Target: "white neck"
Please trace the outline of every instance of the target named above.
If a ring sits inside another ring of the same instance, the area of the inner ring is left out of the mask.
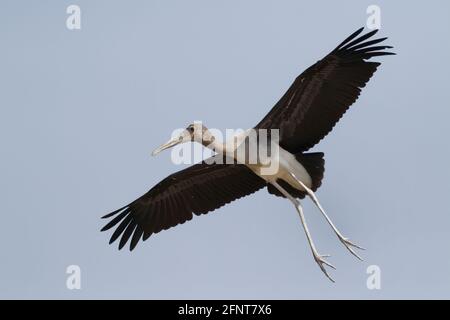
[[[229,156],[234,157],[234,153],[241,143],[244,141],[248,134],[248,131],[244,131],[234,136],[224,143],[220,142],[216,139],[214,138],[214,142],[204,145],[208,148],[219,154],[225,154],[227,151]]]

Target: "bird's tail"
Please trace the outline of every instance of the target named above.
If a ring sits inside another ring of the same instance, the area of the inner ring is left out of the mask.
[[[296,159],[301,163],[312,178],[312,185],[311,190],[315,191],[321,186],[322,180],[324,176],[325,166],[324,153],[308,153],[304,154],[300,153],[295,155]]]

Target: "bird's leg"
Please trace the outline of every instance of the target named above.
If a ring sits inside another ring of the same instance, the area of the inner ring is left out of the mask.
[[[335,282],[328,273],[324,265],[328,266],[334,269],[336,268],[324,259],[325,258],[329,257],[329,255],[321,255],[317,252],[306,222],[301,204],[298,200],[293,197],[283,188],[276,182],[272,182],[273,185],[287,198],[293,203],[300,217],[301,221],[303,227],[314,258],[316,262],[319,266],[323,273],[333,282]]]
[[[316,196],[314,192],[309,188],[299,179],[293,174],[291,172],[291,175],[306,191],[308,195],[314,203],[319,209],[339,239],[350,252],[352,254],[360,260],[364,260],[353,250],[353,247],[358,249],[365,250],[364,248],[357,245],[352,242],[347,238],[342,235],[341,233],[333,223],[321,205]]]

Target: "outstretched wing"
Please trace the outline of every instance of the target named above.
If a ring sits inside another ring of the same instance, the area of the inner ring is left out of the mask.
[[[153,234],[165,230],[192,219],[192,213],[198,215],[205,214],[239,198],[249,195],[266,186],[266,182],[255,174],[243,164],[205,164],[212,162],[208,161],[190,167],[171,175],[159,183],[144,195],[131,203],[103,217],[113,219],[103,227],[102,232],[117,226],[110,240],[110,244],[120,237],[119,250],[123,247],[131,237],[130,250],[133,250],[141,238],[145,241]]]
[[[297,153],[306,151],[315,145],[328,134],[350,106],[357,100],[362,89],[373,75],[380,63],[365,61],[373,57],[394,54],[383,50],[393,48],[389,46],[374,46],[388,38],[383,38],[366,41],[378,32],[377,29],[357,38],[364,29],[361,28],[346,39],[334,50],[324,58],[306,70],[299,76],[281,99],[256,127],[260,129],[280,129],[280,146],[293,153]]]

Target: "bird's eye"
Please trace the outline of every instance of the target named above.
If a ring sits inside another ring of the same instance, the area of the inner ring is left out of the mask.
[[[192,133],[194,132],[194,127],[189,127],[188,130],[191,134]]]

